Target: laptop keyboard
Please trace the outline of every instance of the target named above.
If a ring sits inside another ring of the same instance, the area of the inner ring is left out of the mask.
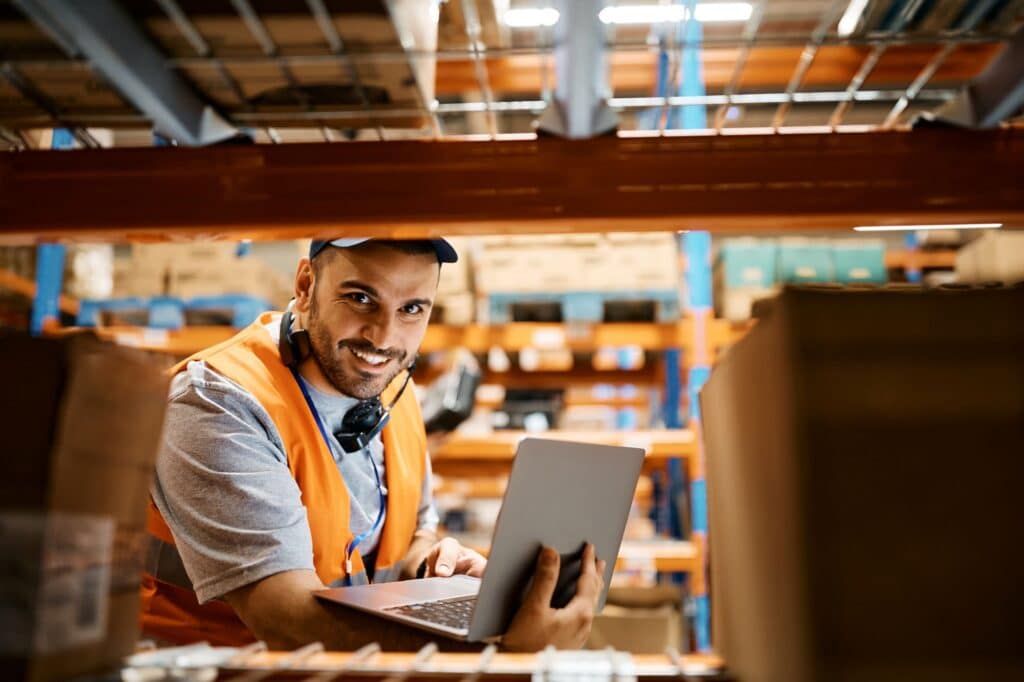
[[[404,616],[455,629],[468,630],[477,596],[469,596],[437,601],[391,607],[384,610],[390,613]]]

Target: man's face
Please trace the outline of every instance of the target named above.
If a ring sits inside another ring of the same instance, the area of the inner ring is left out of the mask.
[[[438,284],[439,266],[435,254],[407,254],[388,246],[370,242],[354,248],[342,249],[330,247],[317,256],[318,264],[307,312],[305,326],[309,333],[312,350],[327,380],[340,392],[359,399],[368,399],[379,395],[413,359],[423,339]]]

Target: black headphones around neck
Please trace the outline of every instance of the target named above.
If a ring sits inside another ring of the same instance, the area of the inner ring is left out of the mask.
[[[410,381],[416,362],[415,357],[413,361],[406,369],[406,377],[395,397],[387,407],[383,406],[379,396],[361,401],[347,411],[342,420],[340,430],[333,434],[344,452],[351,453],[364,449],[383,429],[388,423],[392,409],[401,397]],[[282,362],[291,369],[315,417],[319,420],[319,416],[298,375],[298,366],[312,352],[308,331],[303,329],[292,332],[294,316],[290,310],[286,310],[282,315],[280,327],[279,352]]]

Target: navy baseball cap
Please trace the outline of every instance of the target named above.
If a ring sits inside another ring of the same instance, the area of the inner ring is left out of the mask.
[[[314,258],[318,254],[328,246],[332,246],[340,248],[349,248],[365,242],[370,241],[370,238],[344,238],[332,240],[315,240],[311,243],[309,255],[310,259]],[[435,239],[424,240],[430,242],[434,248],[439,263],[455,263],[458,259],[458,254],[452,245],[444,239],[439,238]]]

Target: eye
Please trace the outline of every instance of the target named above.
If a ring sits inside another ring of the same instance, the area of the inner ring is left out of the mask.
[[[411,315],[419,315],[423,313],[425,309],[421,304],[415,303],[411,303],[403,306],[401,310],[404,314]]]
[[[369,295],[362,292],[351,292],[343,295],[344,299],[358,305],[365,306],[369,305],[373,302]]]

